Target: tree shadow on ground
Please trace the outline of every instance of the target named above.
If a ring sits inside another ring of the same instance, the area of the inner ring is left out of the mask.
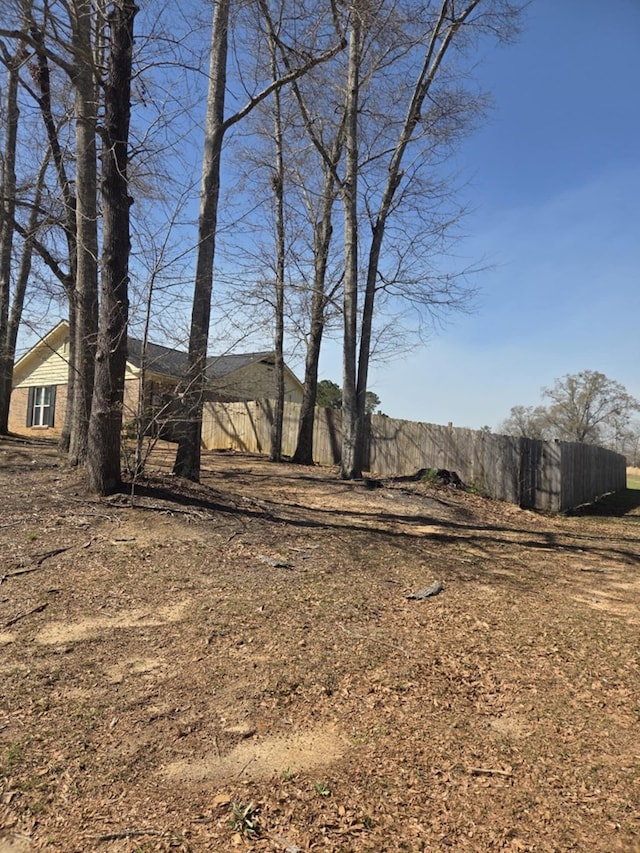
[[[249,494],[245,497],[217,490],[205,483],[194,483],[176,478],[169,481],[159,477],[146,479],[135,487],[135,505],[138,510],[179,511],[213,513],[246,520],[252,519],[289,525],[293,528],[312,530],[332,530],[374,537],[379,536],[386,541],[400,540],[417,545],[426,542],[448,545],[476,545],[483,549],[492,546],[518,547],[535,553],[557,547],[567,554],[615,555],[618,559],[635,563],[638,552],[620,545],[603,544],[601,535],[588,530],[579,532],[524,528],[517,524],[488,523],[478,518],[445,518],[431,515],[356,509],[312,508],[286,503],[268,496],[258,499]],[[110,502],[130,501],[130,496],[124,490]],[[593,515],[594,505],[589,505],[584,514]],[[424,532],[417,530],[421,526],[437,528]]]
[[[637,515],[640,522],[640,489],[626,489],[606,495],[594,503],[571,509],[567,514],[573,516],[588,517],[592,516],[599,517],[617,517]]]

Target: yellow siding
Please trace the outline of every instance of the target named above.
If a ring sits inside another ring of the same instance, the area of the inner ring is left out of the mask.
[[[62,385],[67,383],[68,375],[68,367],[69,347],[68,342],[63,342],[54,350],[48,350],[40,364],[20,382],[15,387],[45,386],[52,385]]]
[[[303,397],[303,389],[299,382],[292,373],[290,373],[288,368],[285,368],[285,402],[289,402],[301,404]]]
[[[210,388],[209,397],[231,400],[250,400],[275,398],[275,373],[273,365],[260,362],[255,362],[235,371],[227,377],[214,382]],[[290,402],[302,402],[302,390],[292,374],[286,368],[285,373],[285,401]]]
[[[246,399],[255,399],[259,397],[273,398],[275,392],[274,375],[274,370],[272,366],[259,363],[254,363],[238,370],[228,377],[214,381],[214,391],[219,392],[224,395],[231,394]]]

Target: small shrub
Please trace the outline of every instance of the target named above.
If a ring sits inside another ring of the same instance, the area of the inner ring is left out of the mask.
[[[234,803],[232,807],[232,823],[234,831],[239,832],[247,838],[256,838],[260,833],[260,828],[257,815],[258,811],[258,807],[253,801],[247,804],[239,802]]]

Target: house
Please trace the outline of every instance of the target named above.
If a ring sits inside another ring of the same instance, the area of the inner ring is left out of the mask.
[[[67,321],[61,321],[14,364],[13,385],[9,417],[9,431],[20,434],[59,435],[63,425],[67,395],[69,347],[69,333]],[[177,387],[187,368],[188,356],[184,351],[148,343],[144,360],[142,341],[129,337],[126,371],[123,420],[125,424],[136,417],[142,380],[145,400],[145,416],[152,421],[154,414],[163,416],[172,411]],[[264,351],[208,357],[206,370],[207,382],[205,396],[208,401],[240,402],[275,397],[274,352]],[[302,402],[303,387],[291,370],[285,366],[285,401]]]

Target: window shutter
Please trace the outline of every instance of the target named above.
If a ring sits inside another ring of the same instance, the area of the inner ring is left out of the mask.
[[[33,424],[33,410],[35,391],[35,387],[31,386],[28,390],[28,398],[27,409],[26,426],[30,428]]]
[[[50,404],[48,414],[48,420],[47,424],[50,428],[54,426],[55,416],[56,385],[50,387]]]

